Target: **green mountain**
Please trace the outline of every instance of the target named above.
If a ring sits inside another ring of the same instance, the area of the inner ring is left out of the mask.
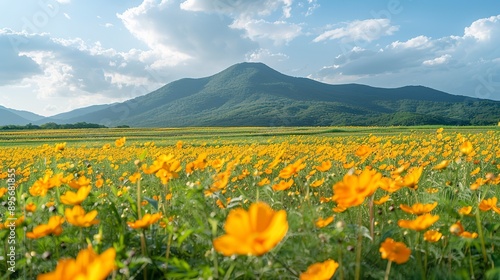
[[[146,95],[93,112],[64,120],[67,123],[84,122],[104,124],[108,126],[125,125],[144,127],[217,126],[319,126],[342,125],[416,125],[429,124],[452,125],[482,125],[497,124],[500,119],[500,102],[453,95],[422,86],[409,86],[398,88],[379,88],[356,84],[331,85],[304,78],[291,77],[278,72],[261,63],[240,63],[212,76],[198,79],[183,79],[172,82]]]
[[[57,123],[67,123],[66,120],[71,119],[77,118],[84,115],[91,114],[97,111],[104,110],[108,108],[114,104],[105,104],[103,105],[95,105],[77,109],[67,112],[58,114],[53,116],[40,119],[35,122],[35,124],[43,124],[52,122]]]
[[[25,125],[31,122],[34,122],[44,118],[44,117],[27,111],[17,110],[8,108],[0,105],[0,125]]]

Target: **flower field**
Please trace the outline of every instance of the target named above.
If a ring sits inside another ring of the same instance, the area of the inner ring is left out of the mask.
[[[113,129],[11,132],[0,135],[0,240],[0,279],[500,279],[500,131],[496,127],[471,129],[461,128],[380,129],[374,128],[282,128],[273,130],[260,128],[146,129]]]

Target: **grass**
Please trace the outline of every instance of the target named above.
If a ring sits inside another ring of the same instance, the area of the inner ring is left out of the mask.
[[[442,133],[435,132],[439,127],[277,127],[150,129],[108,129],[33,131],[14,131],[0,134],[0,189],[7,186],[8,170],[14,168],[16,177],[15,216],[24,218],[15,231],[16,272],[3,274],[2,279],[29,279],[54,270],[61,259],[74,258],[90,244],[98,254],[114,247],[116,269],[107,276],[114,279],[279,279],[295,279],[311,265],[331,259],[339,263],[333,279],[355,279],[358,268],[361,279],[381,279],[388,273],[391,279],[497,279],[500,273],[499,244],[500,214],[494,211],[499,203],[483,212],[479,208],[484,199],[499,198],[500,134],[497,127],[445,127]],[[286,210],[288,230],[283,239],[261,256],[242,255],[226,256],[213,246],[213,241],[226,233],[225,224],[231,211],[240,208],[247,209],[258,201],[265,202],[275,211]],[[379,186],[359,204],[340,212],[331,197],[337,193],[332,189],[348,174],[358,175],[367,168],[400,185],[397,191],[390,193]],[[429,227],[444,235],[435,243],[425,241],[423,235],[428,230],[418,231],[397,226],[400,219],[414,220],[416,216],[402,211],[399,205],[430,204],[436,202],[438,206],[430,212],[440,219]],[[87,213],[96,210],[99,223],[88,227],[79,227],[69,223],[66,211],[74,207],[61,202],[61,194],[78,191],[71,184],[77,187],[91,185],[91,193],[80,203]],[[389,237],[406,245],[412,252],[406,263],[389,265],[379,252],[380,244]],[[52,233],[38,238],[27,238],[26,233],[47,222],[54,216],[66,217],[60,235]],[[162,213],[162,218],[143,229],[134,229],[129,224],[148,214]],[[8,248],[0,247],[0,271],[8,271]],[[0,212],[6,221],[10,193],[0,196]],[[424,171],[416,179],[417,189],[405,186],[419,166]],[[322,228],[315,225],[317,219],[334,217],[333,222]],[[6,246],[11,231],[6,227],[0,230],[0,238]],[[276,184],[290,180],[294,182],[287,190],[276,190]],[[472,150],[465,154],[460,150],[464,142],[472,143]],[[458,220],[463,226],[462,233],[450,229]],[[390,195],[389,201],[378,205],[371,204],[386,195]],[[115,147],[115,139],[126,137],[124,147]],[[445,159],[450,165],[440,170],[432,169]],[[473,207],[469,215],[458,212],[464,206]],[[330,161],[331,167],[323,171],[316,167]],[[32,213],[24,208],[31,203],[37,207]],[[477,238],[466,238],[463,232],[476,233]],[[56,149],[56,144],[64,142],[64,148]],[[324,180],[317,188],[311,185]],[[49,186],[58,180],[60,186]],[[289,178],[283,174],[292,170]]]

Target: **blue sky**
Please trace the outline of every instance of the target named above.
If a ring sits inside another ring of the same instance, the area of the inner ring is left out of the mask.
[[[310,78],[330,84],[358,83],[382,87],[396,87],[408,85],[423,85],[454,94],[500,100],[500,3],[496,0],[474,1],[386,0],[382,1],[364,0],[342,1],[326,0],[109,0],[2,0],[0,7],[0,105],[16,109],[26,110],[47,116],[90,105],[123,101],[149,92],[169,82],[186,77],[203,77],[211,75],[239,62],[248,61],[262,62],[285,74]]]

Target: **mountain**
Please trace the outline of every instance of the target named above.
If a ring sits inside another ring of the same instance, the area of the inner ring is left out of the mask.
[[[25,125],[29,123],[34,122],[38,120],[43,119],[44,117],[27,111],[17,110],[8,108],[0,105],[0,125],[7,125],[11,124],[16,125]]]
[[[148,94],[88,113],[75,115],[65,115],[64,123],[89,122],[109,126],[126,125],[140,127],[224,126],[319,126],[342,125],[415,125],[428,124],[451,125],[478,125],[497,124],[500,119],[500,102],[454,95],[421,86],[407,86],[399,88],[379,88],[356,84],[332,85],[305,78],[291,77],[274,70],[262,63],[239,63],[211,76],[197,79],[187,78],[172,82]]]
[[[43,119],[40,119],[35,122],[35,124],[43,124],[51,122],[60,123],[67,123],[67,121],[65,120],[77,118],[84,115],[91,114],[97,111],[104,110],[108,108],[114,104],[105,104],[103,105],[95,105],[77,109],[68,112],[62,113],[49,117],[43,117]]]

